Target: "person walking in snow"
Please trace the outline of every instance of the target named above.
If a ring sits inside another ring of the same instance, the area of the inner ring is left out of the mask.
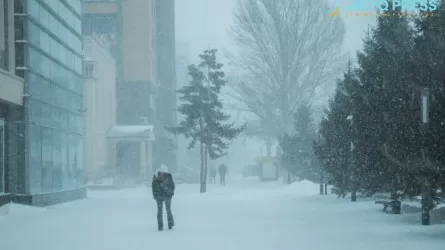
[[[226,181],[227,169],[226,165],[222,164],[219,167],[220,180],[220,184],[222,185],[226,185]]]
[[[213,166],[211,166],[210,171],[210,183],[216,184],[214,183],[216,183],[216,179],[217,171],[215,167]]]
[[[167,165],[162,164],[160,168],[156,172],[153,177],[152,186],[153,197],[157,203],[157,212],[158,230],[161,231],[163,230],[163,204],[165,203],[167,214],[168,228],[172,229],[174,225],[174,221],[173,216],[171,209],[171,202],[174,195],[175,188],[175,184],[172,175],[168,171]]]

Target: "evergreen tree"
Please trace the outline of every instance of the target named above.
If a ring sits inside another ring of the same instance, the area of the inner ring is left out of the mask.
[[[400,10],[396,10],[387,15],[379,16],[376,26],[364,41],[364,50],[357,55],[359,65],[357,75],[360,81],[361,87],[360,93],[353,106],[359,109],[358,116],[355,120],[358,125],[355,135],[357,144],[354,154],[356,159],[360,162],[362,178],[359,183],[365,192],[390,191],[395,199],[404,188],[404,180],[409,177],[408,170],[394,163],[393,158],[402,159],[409,157],[418,157],[414,155],[418,149],[418,109],[412,105],[412,83],[410,70],[412,66],[411,57],[412,53],[414,32],[410,25],[407,17],[400,14]]]
[[[312,118],[312,112],[309,106],[303,104],[297,109],[297,113],[295,114],[294,131],[294,135],[286,134],[278,140],[282,151],[281,163],[289,173],[300,178],[312,180],[319,179],[316,177],[318,174],[317,166],[313,159],[313,142],[315,138],[315,127]]]
[[[333,191],[340,197],[345,197],[347,192],[350,191],[351,163],[350,165],[351,153],[351,126],[350,119],[351,113],[349,99],[349,95],[347,91],[347,83],[354,78],[353,71],[349,69],[344,75],[343,79],[337,81],[337,88],[333,98],[330,101],[329,109],[325,111],[325,117],[321,120],[319,131],[321,139],[314,147],[314,150],[323,167],[323,169],[330,177],[330,182],[334,187]]]
[[[430,92],[429,115],[429,121],[424,130],[423,142],[426,149],[425,155],[428,161],[420,167],[421,171],[414,174],[416,174],[426,178],[433,189],[433,199],[437,202],[445,198],[444,192],[438,192],[445,189],[445,168],[443,164],[445,161],[444,149],[445,151],[445,128],[444,124],[445,116],[445,92],[444,88],[445,78],[444,72],[445,68],[445,3],[442,1],[437,10],[431,15],[421,15],[415,19],[415,23],[419,34],[416,38],[415,53],[412,60],[416,63],[413,72],[413,78],[417,87],[421,88],[428,87]],[[418,99],[417,105],[420,105],[420,100]]]
[[[180,99],[184,103],[179,106],[178,111],[185,116],[184,120],[180,122],[178,126],[166,129],[175,134],[183,134],[186,138],[191,140],[188,147],[190,149],[195,147],[196,143],[199,143],[200,150],[201,166],[200,181],[201,185],[200,189],[201,193],[206,192],[207,169],[208,157],[216,159],[225,155],[225,151],[228,147],[228,142],[233,139],[243,131],[246,126],[236,127],[234,123],[228,123],[230,116],[226,114],[222,111],[223,105],[219,97],[221,90],[227,83],[224,79],[225,74],[222,70],[223,64],[217,62],[216,55],[217,49],[206,50],[199,56],[202,62],[197,66],[192,64],[188,67],[189,73],[192,79],[189,85],[184,86],[177,91],[181,94]]]

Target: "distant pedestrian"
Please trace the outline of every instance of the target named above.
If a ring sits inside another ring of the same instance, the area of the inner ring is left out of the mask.
[[[209,177],[210,177],[209,181],[211,184],[215,184],[216,183],[216,179],[217,171],[215,167],[213,166],[211,166],[210,169]]]
[[[227,170],[227,166],[225,164],[221,164],[219,167],[220,180],[220,184],[222,185],[226,185],[226,176],[228,171]]]
[[[153,196],[157,203],[157,212],[158,230],[161,231],[163,230],[163,204],[165,203],[166,207],[168,224],[168,228],[172,229],[174,225],[174,221],[173,216],[171,209],[171,204],[172,198],[174,194],[175,188],[175,184],[172,176],[168,171],[167,166],[163,164],[160,169],[158,169],[153,177],[152,188]]]

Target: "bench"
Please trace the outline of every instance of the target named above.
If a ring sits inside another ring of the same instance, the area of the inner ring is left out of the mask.
[[[390,207],[393,214],[400,214],[401,212],[401,202],[396,200],[379,200],[375,201],[375,204],[379,204],[383,205],[384,208],[383,209],[384,212],[387,212],[388,207]]]

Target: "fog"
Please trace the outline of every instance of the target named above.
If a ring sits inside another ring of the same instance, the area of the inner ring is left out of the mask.
[[[190,59],[190,63],[196,63],[199,58],[196,56],[206,49],[210,47],[218,49],[222,60],[225,64],[229,62],[225,54],[238,54],[237,48],[230,30],[234,23],[233,14],[237,0],[215,0],[211,1],[203,0],[176,0],[175,5],[175,22],[177,49],[177,53],[182,53],[181,49],[186,45],[188,46]],[[245,164],[253,164],[256,158],[266,154],[265,146],[263,141],[256,138],[248,137],[244,137],[235,140],[228,151],[229,157],[216,161],[215,165],[224,162],[234,168],[241,170]],[[375,24],[376,17],[365,17],[344,17],[346,32],[343,45],[340,49],[348,53],[351,59],[355,60],[355,53],[362,48],[363,39],[370,25]],[[332,87],[325,95],[321,102],[314,107],[319,117],[326,105],[335,87],[334,81]],[[246,120],[255,119],[255,115],[241,111],[232,111],[230,113],[236,118],[240,120]],[[225,101],[233,106],[241,106],[243,105],[225,95]],[[187,151],[181,150],[179,157],[179,162],[186,157]],[[340,78],[342,73],[338,73]]]

